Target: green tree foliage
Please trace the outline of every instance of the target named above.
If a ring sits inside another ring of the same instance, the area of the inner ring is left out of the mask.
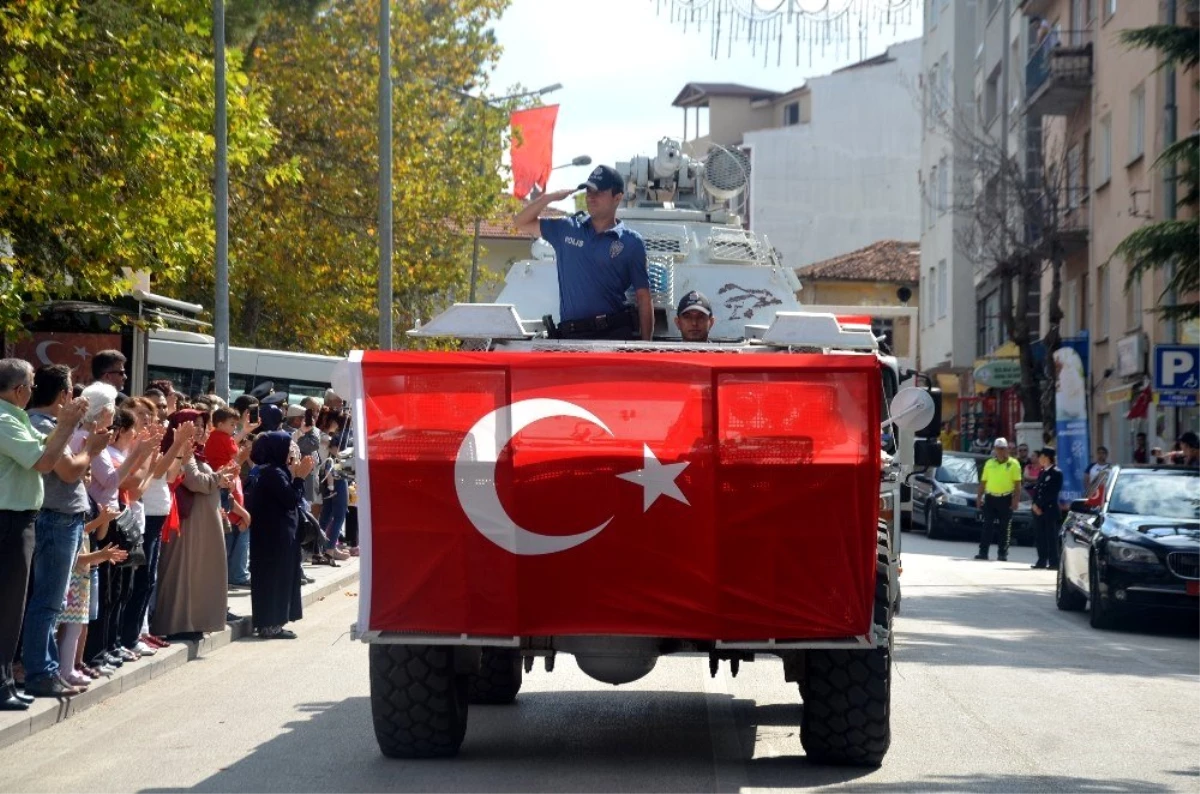
[[[262,85],[271,95],[270,117],[280,139],[263,164],[231,181],[231,325],[235,344],[344,354],[350,347],[377,345],[377,150],[378,0],[339,0],[313,16],[286,8],[263,15],[249,35],[251,85]],[[500,51],[488,29],[507,0],[392,0],[395,291],[396,329],[401,332],[463,290],[469,268],[472,218],[492,215],[505,188],[499,175],[500,144],[508,113],[464,97],[461,90],[478,94]],[[213,287],[211,267],[191,272],[175,295],[209,305]],[[297,180],[269,179],[271,172],[292,169]]]
[[[1200,206],[1200,132],[1193,132],[1165,149],[1153,164],[1156,169],[1173,168],[1178,192],[1178,206],[1184,217],[1150,223],[1131,233],[1113,252],[1130,263],[1126,286],[1131,287],[1139,280],[1159,270],[1168,274],[1170,265],[1174,264],[1174,272],[1166,279],[1158,310],[1164,317],[1185,320],[1200,317],[1200,305],[1197,301],[1197,293],[1200,289]],[[1194,26],[1172,25],[1158,25],[1122,32],[1122,40],[1132,47],[1157,49],[1161,55],[1160,68],[1184,69],[1195,91],[1195,70],[1200,63],[1200,34]],[[1167,303],[1167,297],[1172,292],[1176,297],[1176,303]]]
[[[110,298],[126,290],[128,271],[145,271],[166,284],[201,269],[212,269],[213,71],[209,4],[192,0],[19,0],[0,5],[0,240],[7,239],[13,250],[0,253],[0,330],[18,328],[26,303],[50,297]],[[235,52],[228,61],[230,90],[229,115],[231,172],[241,175],[287,176],[255,165],[269,152],[275,137],[267,115],[269,99],[265,88],[248,83]]]

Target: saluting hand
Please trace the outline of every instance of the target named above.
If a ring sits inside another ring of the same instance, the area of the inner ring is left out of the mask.
[[[547,203],[563,200],[568,198],[579,192],[577,188],[575,189],[566,189],[545,193],[542,198],[546,200]]]

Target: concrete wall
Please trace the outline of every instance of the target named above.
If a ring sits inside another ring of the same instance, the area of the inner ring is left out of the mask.
[[[874,306],[898,306],[897,290],[902,286],[907,286],[915,293],[906,306],[918,306],[915,284],[902,285],[898,283],[802,279],[803,289],[798,295],[803,305]],[[915,361],[912,330],[908,318],[901,318],[894,321],[893,332],[894,352],[899,357]]]
[[[773,105],[764,102],[762,107],[754,107],[749,99],[742,97],[711,97],[709,101],[709,123],[708,138],[712,142],[727,146],[739,144],[747,131],[768,128],[772,125],[777,111]]]
[[[897,44],[888,50],[897,61],[878,66],[859,68],[810,80],[812,122],[792,127],[746,133],[744,142],[752,148],[751,229],[766,234],[789,266],[800,267],[886,239],[917,240],[920,232],[919,192],[915,176],[918,170],[921,128],[915,84],[920,70],[920,41]]]

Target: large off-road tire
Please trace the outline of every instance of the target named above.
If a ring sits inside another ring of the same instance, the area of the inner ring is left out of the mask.
[[[1065,561],[1060,555],[1060,560],[1056,580],[1055,598],[1058,609],[1064,611],[1082,611],[1087,603],[1087,597],[1072,586],[1066,578]]]
[[[887,574],[877,577],[874,614],[875,623],[889,630],[889,641],[886,647],[863,650],[811,650],[806,653],[806,670],[800,686],[803,702],[801,742],[810,761],[822,764],[877,767],[881,764],[890,746],[890,708],[891,606]]]
[[[454,648],[447,646],[372,644],[369,651],[370,695],[374,729],[379,747],[385,756],[404,759],[450,757],[457,754],[465,735],[468,712],[468,676],[455,673]]]
[[[469,699],[470,703],[498,705],[509,704],[514,701],[522,685],[523,672],[521,655],[518,649],[498,648],[485,648],[482,652],[480,672],[469,677]]]

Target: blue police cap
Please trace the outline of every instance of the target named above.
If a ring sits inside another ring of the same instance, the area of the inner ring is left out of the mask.
[[[624,193],[624,181],[620,174],[612,167],[605,165],[600,165],[595,168],[586,181],[577,186],[581,189],[600,191],[610,191],[614,193]]]

